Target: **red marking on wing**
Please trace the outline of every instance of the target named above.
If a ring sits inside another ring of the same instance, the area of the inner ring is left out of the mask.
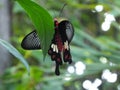
[[[65,59],[68,59],[68,55],[69,54],[65,55]]]
[[[52,55],[52,59],[55,59],[56,56],[54,55]]]
[[[63,56],[64,62],[69,62],[69,64],[72,63],[72,58],[70,52],[70,50],[65,49],[63,52]]]
[[[52,51],[50,50],[48,50],[48,54],[52,54]]]
[[[61,62],[61,59],[59,58],[56,59],[58,60],[56,61]]]
[[[59,51],[61,52],[63,49],[63,44],[60,36],[58,32],[55,37],[56,43]]]

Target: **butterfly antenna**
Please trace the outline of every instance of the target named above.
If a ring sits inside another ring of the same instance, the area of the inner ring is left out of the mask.
[[[60,18],[62,15],[62,14],[64,7],[68,4],[65,3],[60,11],[59,16]]]
[[[54,9],[53,12],[54,18],[58,17],[57,16],[56,12],[55,11]]]

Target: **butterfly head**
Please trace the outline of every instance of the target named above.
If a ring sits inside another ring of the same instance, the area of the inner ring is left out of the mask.
[[[55,18],[54,20],[54,24],[55,28],[58,28],[59,24],[63,21],[64,21],[68,20],[64,18]]]
[[[57,17],[54,19],[54,23],[56,21],[59,23],[65,20],[68,20],[65,18],[61,17]]]

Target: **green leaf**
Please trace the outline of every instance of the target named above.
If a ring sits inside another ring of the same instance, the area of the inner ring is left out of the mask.
[[[41,49],[42,47],[44,57],[45,57],[48,51],[51,41],[53,37],[54,30],[54,26],[53,19],[47,11],[43,8],[34,2],[30,0],[17,0],[18,2],[24,9],[30,17],[34,25],[37,30],[40,40],[41,44]]]
[[[28,64],[21,54],[20,54],[18,50],[13,47],[12,45],[5,41],[1,39],[0,40],[0,44],[5,47],[8,51],[22,62],[25,66],[29,74],[30,72],[30,68]]]

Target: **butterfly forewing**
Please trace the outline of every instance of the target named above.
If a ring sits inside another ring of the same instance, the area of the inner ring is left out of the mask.
[[[41,49],[40,43],[40,39],[39,39],[38,35],[35,30],[33,31],[27,35],[26,35],[21,44],[22,48],[27,49],[25,50],[30,50]]]
[[[74,34],[74,30],[73,25],[67,20],[62,21],[60,22],[58,27],[59,29],[60,31],[61,29],[61,33],[65,33],[67,37],[68,42],[70,43],[72,39]]]

